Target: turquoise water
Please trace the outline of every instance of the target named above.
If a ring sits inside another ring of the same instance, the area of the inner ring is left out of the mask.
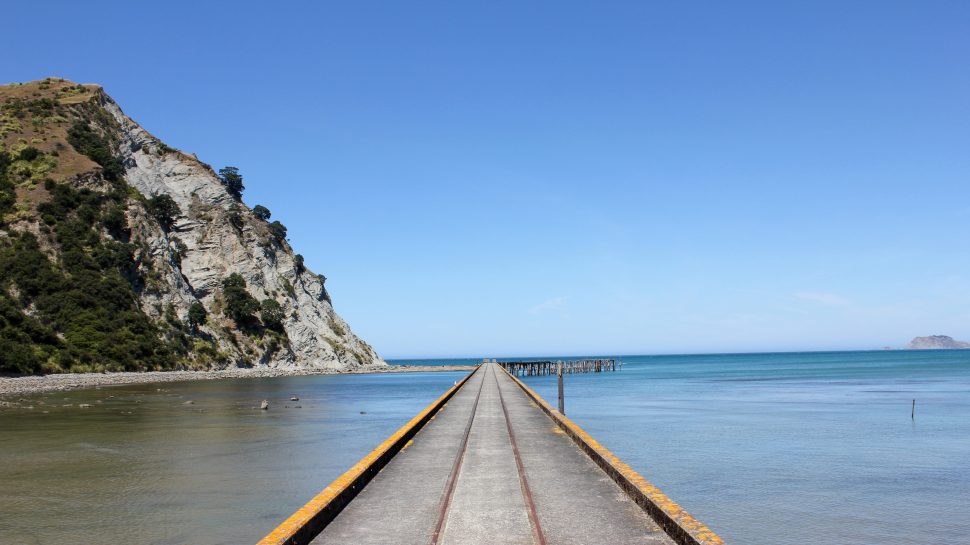
[[[970,351],[884,352],[677,356],[625,356],[622,372],[566,376],[566,413],[731,544],[857,544],[910,545],[970,543],[970,357]],[[460,372],[217,380],[120,387],[28,396],[24,407],[0,409],[0,544],[64,544],[116,542],[167,545],[252,544],[454,383]],[[550,376],[524,379],[547,399],[555,400],[555,384]],[[479,360],[413,361],[422,364],[469,364]],[[263,398],[272,403],[269,412],[255,409]],[[915,421],[910,416],[912,398],[917,399]]]
[[[878,351],[853,352],[624,357],[622,372],[566,376],[566,414],[730,543],[771,544],[861,544],[910,545],[970,543],[970,351]],[[557,398],[554,377],[532,377],[523,379],[548,400]],[[916,399],[915,419],[911,419],[912,399]]]

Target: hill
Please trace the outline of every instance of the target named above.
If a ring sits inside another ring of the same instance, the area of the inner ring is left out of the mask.
[[[344,369],[385,364],[370,345],[358,338],[335,312],[322,275],[311,272],[286,241],[286,229],[264,206],[248,207],[242,200],[243,180],[238,170],[228,166],[220,171],[158,140],[129,118],[101,87],[52,78],[0,87],[0,372],[27,373],[188,369],[218,369],[257,366]]]
[[[970,348],[970,343],[955,340],[951,337],[944,335],[931,335],[933,336],[916,337],[908,344],[907,349],[957,349]]]

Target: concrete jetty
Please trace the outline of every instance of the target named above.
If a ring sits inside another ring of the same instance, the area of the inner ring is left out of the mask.
[[[488,361],[471,373],[262,540],[258,545],[357,544],[473,545],[478,544],[668,544],[717,545],[723,541],[696,520],[499,365]]]

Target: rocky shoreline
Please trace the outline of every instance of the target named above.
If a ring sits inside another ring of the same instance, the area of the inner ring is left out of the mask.
[[[367,367],[346,371],[337,371],[329,369],[295,368],[240,368],[212,371],[167,371],[145,372],[93,373],[69,373],[34,376],[0,376],[0,398],[25,395],[53,391],[61,391],[126,384],[158,383],[194,380],[208,380],[238,378],[255,378],[333,374],[358,374],[381,373],[470,371],[474,366],[407,366],[381,365]]]

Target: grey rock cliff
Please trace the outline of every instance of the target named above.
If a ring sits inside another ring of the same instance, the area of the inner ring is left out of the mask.
[[[254,216],[249,208],[229,194],[212,168],[192,156],[168,148],[122,112],[109,96],[101,94],[102,105],[120,125],[120,152],[125,163],[127,183],[148,199],[164,193],[172,197],[182,211],[167,234],[140,206],[129,206],[128,217],[133,239],[149,250],[142,258],[142,266],[151,268],[153,273],[140,295],[143,312],[159,319],[172,308],[180,320],[186,320],[190,306],[198,300],[209,313],[209,322],[201,329],[219,349],[209,365],[213,367],[240,366],[307,367],[343,370],[362,366],[387,365],[371,346],[357,337],[333,308],[323,277],[297,265],[290,244],[273,236],[266,223]],[[275,299],[284,311],[285,342],[277,342],[243,335],[222,312],[221,280],[236,272],[246,280],[248,292],[258,300]],[[232,224],[230,213],[241,219]]]

